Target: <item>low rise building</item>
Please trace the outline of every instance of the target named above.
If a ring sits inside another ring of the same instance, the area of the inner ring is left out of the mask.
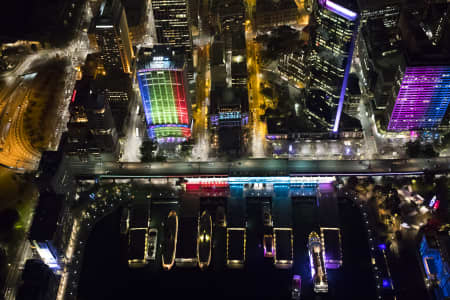
[[[43,261],[35,259],[30,259],[26,261],[22,274],[22,284],[19,288],[16,295],[16,300],[51,300],[56,298],[59,283],[58,278]]]
[[[96,93],[92,86],[92,81],[88,79],[84,79],[77,82],[74,89],[72,99],[69,105],[70,118],[68,124],[68,136],[64,151],[68,155],[74,158],[77,157],[81,160],[86,161],[115,161],[118,157],[119,149],[118,136],[111,109],[104,95]]]
[[[216,87],[211,93],[210,97],[211,101],[210,109],[210,124],[214,134],[217,138],[218,144],[214,146],[220,150],[218,152],[232,154],[230,153],[238,154],[242,153],[243,139],[245,138],[244,133],[242,130],[248,122],[248,112],[249,108],[248,103],[248,93],[246,89],[220,87]]]
[[[300,17],[300,12],[295,1],[293,0],[281,0],[277,1],[269,0],[257,0],[256,3],[256,11],[255,16],[256,30],[261,32],[268,31],[275,27],[286,25],[296,25],[298,20]]]
[[[136,44],[140,42],[146,33],[146,26],[148,21],[147,10],[147,5],[150,3],[146,0],[123,0],[123,3],[127,19],[130,38],[133,43]]]

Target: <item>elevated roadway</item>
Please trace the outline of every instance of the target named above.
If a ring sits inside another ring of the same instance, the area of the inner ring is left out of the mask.
[[[249,176],[262,177],[268,176],[272,177],[277,176],[341,176],[357,175],[361,176],[378,175],[419,175],[428,171],[434,173],[447,173],[450,166],[450,158],[436,158],[430,159],[388,160],[298,160],[276,159],[250,159],[227,162],[220,161],[212,162],[168,162],[146,163],[118,163],[114,162],[96,163],[91,162],[87,163],[76,161],[66,161],[66,166],[77,177],[93,177],[101,175],[105,177],[150,177],[154,176],[171,177],[222,176],[245,177]]]

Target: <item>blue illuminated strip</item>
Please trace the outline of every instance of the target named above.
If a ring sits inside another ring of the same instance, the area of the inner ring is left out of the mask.
[[[147,72],[156,71],[183,71],[183,69],[179,68],[161,67],[163,68],[152,68],[142,69],[138,70],[138,74]]]
[[[170,127],[177,127],[190,128],[190,126],[186,124],[160,124],[156,125],[152,125],[149,127],[153,128],[157,128]]]
[[[152,118],[152,108],[150,96],[149,89],[145,75],[138,72],[137,76],[140,90],[142,99],[143,106],[147,124],[151,124],[153,123]],[[148,129],[148,134],[150,138],[154,138],[154,134],[153,130]]]
[[[323,5],[323,6],[329,10],[350,21],[354,21],[358,18],[358,14],[346,8],[331,1],[326,1],[328,0],[323,1],[323,0],[319,2]]]

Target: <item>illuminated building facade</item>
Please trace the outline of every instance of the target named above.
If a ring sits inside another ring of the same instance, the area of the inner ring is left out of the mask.
[[[249,110],[248,97],[248,92],[246,88],[234,88],[220,87],[216,86],[211,92],[210,96],[211,102],[209,113],[210,121],[210,128],[213,135],[213,148],[217,148],[219,152],[239,154],[241,150],[246,135],[242,128],[248,124],[248,114]]]
[[[190,71],[192,60],[192,38],[189,26],[189,22],[190,18],[189,13],[188,0],[152,0],[152,6],[157,36],[157,43],[169,46],[178,54],[184,53],[186,57],[188,71]]]
[[[131,73],[132,60],[134,56],[129,34],[128,26],[125,12],[120,0],[105,0],[101,5],[97,16],[92,20],[88,34],[90,42],[101,52],[100,59],[107,74],[119,72]]]
[[[393,131],[425,130],[436,129],[441,122],[450,101],[450,67],[433,66],[435,67],[406,67],[398,94],[392,111],[388,127],[388,130]]]
[[[425,274],[426,283],[432,286],[431,290],[434,291],[435,299],[439,300],[448,299],[450,296],[450,270],[448,253],[449,240],[448,235],[438,234],[431,235],[424,235],[419,246],[419,252],[421,257],[423,270]]]
[[[185,66],[183,62],[172,55],[170,48],[163,46],[156,46],[153,48],[148,48],[142,49],[138,57],[137,72],[137,76],[147,123],[147,127],[148,135],[151,139],[156,140],[160,143],[169,142],[182,142],[190,138],[191,134],[191,129],[190,102],[186,92],[186,85]]]
[[[357,13],[345,7],[353,7],[351,1],[340,1],[339,4],[331,1],[323,0],[319,0],[316,4],[313,12],[312,19],[313,30],[311,32],[311,49],[309,54],[308,63],[311,65],[309,77],[308,90],[320,90],[324,92],[324,97],[319,100],[325,103],[333,112],[331,119],[324,120],[331,126],[334,133],[338,132],[343,107],[347,84],[359,22],[359,17]],[[317,104],[310,102],[313,106]]]

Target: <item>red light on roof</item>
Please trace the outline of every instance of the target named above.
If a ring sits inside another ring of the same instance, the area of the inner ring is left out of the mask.
[[[435,211],[436,210],[439,208],[440,201],[438,200],[437,199],[433,207]]]
[[[72,104],[74,102],[76,95],[76,91],[77,93],[76,89],[74,89],[73,94],[71,100]]]

